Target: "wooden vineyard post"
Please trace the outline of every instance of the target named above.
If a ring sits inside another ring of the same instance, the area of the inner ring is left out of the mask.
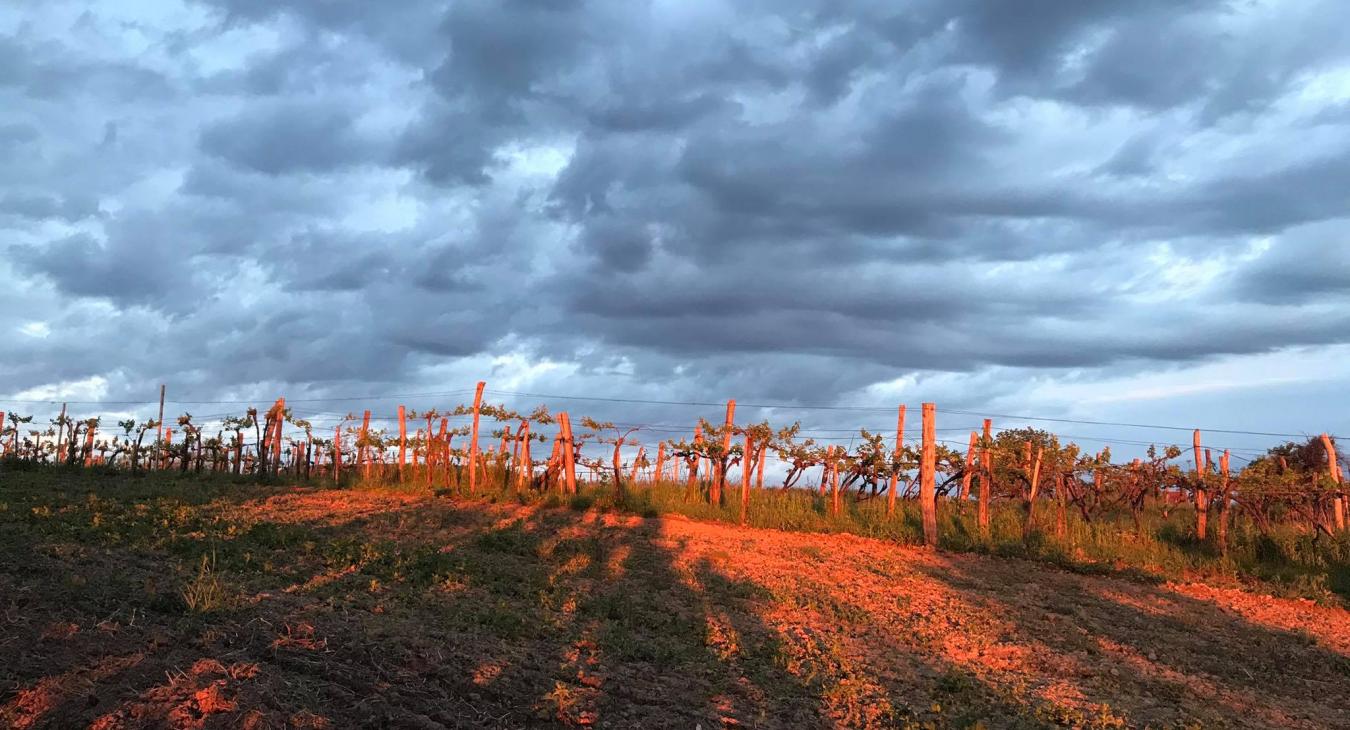
[[[758,455],[756,473],[756,489],[763,490],[763,482],[765,465],[767,450],[767,443],[759,448]]]
[[[659,443],[656,463],[652,483],[659,483],[662,479],[666,455],[666,443],[663,441]]]
[[[697,483],[699,468],[699,457],[696,455],[690,457],[688,481],[691,488]],[[700,424],[695,427],[694,444],[698,445],[704,443],[704,438]]]
[[[831,515],[839,515],[841,506],[838,477],[838,469],[837,462],[833,462],[828,465],[829,470],[830,508]]]
[[[621,468],[621,449],[626,440],[623,436],[618,436],[614,442],[614,447],[612,451],[612,473],[615,489],[615,496],[621,503],[624,496],[624,490],[622,473]]]
[[[447,435],[448,422],[448,418],[442,417],[439,428],[437,449],[438,451],[438,466],[442,467],[445,474],[447,486],[450,481],[450,472],[452,459],[451,450],[451,442],[454,435]],[[431,484],[432,478],[429,474],[428,481]]]
[[[1023,532],[1024,542],[1030,539],[1035,523],[1034,513],[1039,491],[1039,484],[1043,453],[1043,446],[1037,446],[1034,459],[1031,461],[1031,441],[1026,441],[1029,472],[1029,478],[1028,497],[1026,505],[1026,516]]]
[[[747,429],[745,437],[744,453],[741,453],[741,526],[749,519],[749,511],[751,511],[751,480],[755,471],[755,441]]]
[[[1327,455],[1330,478],[1334,484],[1336,492],[1333,498],[1333,517],[1335,529],[1340,532],[1346,530],[1346,512],[1344,495],[1341,490],[1343,481],[1337,454],[1334,443],[1328,434],[1324,433],[1320,437]]]
[[[562,448],[562,458],[565,482],[568,495],[577,493],[575,465],[575,459],[573,435],[569,415],[565,412],[560,412],[559,419],[563,439]]]
[[[528,420],[522,424],[519,433],[520,451],[520,459],[518,467],[518,478],[517,483],[522,487],[528,487],[532,480],[533,474],[533,464],[530,449],[530,425]]]
[[[333,444],[332,463],[332,471],[334,483],[340,482],[342,459],[342,440],[341,425],[335,427],[335,432]]]
[[[935,403],[923,403],[922,408],[922,447],[920,467],[920,499],[925,546],[936,548],[938,543],[938,533],[936,511],[936,448]]]
[[[367,451],[368,447],[368,435],[370,419],[370,410],[364,410],[362,425],[359,433],[358,450],[358,460],[362,470],[363,478],[368,480],[370,475],[370,463]]]
[[[990,528],[990,506],[994,472],[991,451],[991,428],[992,424],[991,419],[984,419],[981,452],[981,464],[984,475],[980,488],[977,522],[983,538],[988,539]]]
[[[1196,468],[1196,479],[1194,500],[1196,512],[1196,535],[1198,540],[1203,541],[1207,538],[1208,496],[1205,488],[1206,470],[1206,462],[1202,455],[1201,434],[1200,430],[1196,429],[1193,433],[1193,451]]]
[[[406,420],[406,409],[405,405],[398,405],[399,437],[399,456],[398,471],[399,481],[403,482],[406,460],[407,431]]]
[[[959,501],[963,508],[969,496],[973,471],[974,459],[976,446],[978,439],[978,434],[973,430],[970,435],[968,449],[965,457],[962,484],[959,496]]]
[[[819,487],[819,493],[821,497],[824,497],[828,489],[830,472],[834,459],[833,455],[836,447],[833,445],[827,445]]]
[[[906,405],[899,405],[898,410],[896,434],[893,460],[896,464],[896,468],[892,471],[887,498],[887,515],[893,515],[898,495],[898,488],[900,475],[898,465],[902,458],[903,452],[903,436],[906,411]]]
[[[57,439],[55,453],[56,462],[59,464],[63,459],[63,440],[65,427],[67,404],[63,403],[58,419],[57,428]],[[17,436],[18,429],[16,424],[15,431]]]
[[[742,458],[742,477],[740,507],[740,521],[742,525],[746,524],[748,517],[748,508],[750,497],[750,489],[754,464],[753,452],[755,445],[751,435],[747,429],[744,440],[744,452]]]
[[[476,494],[476,482],[479,448],[478,442],[481,402],[485,385],[485,381],[479,381],[476,386],[473,408],[471,432],[471,441],[469,451],[469,488],[471,496]]]
[[[718,463],[714,465],[713,483],[710,498],[711,504],[720,506],[722,502],[722,491],[726,481],[726,475],[731,444],[735,410],[735,399],[727,401],[721,456]]]
[[[281,461],[281,453],[282,433],[285,420],[285,398],[279,398],[274,405],[275,414],[271,448],[271,452],[274,456],[271,466],[271,471],[274,476],[278,473]]]
[[[87,431],[84,452],[83,466],[87,468],[91,465],[92,461],[94,441],[97,427],[94,421],[90,421]]]
[[[1230,450],[1225,449],[1220,459],[1220,484],[1218,496],[1219,500],[1217,511],[1217,537],[1221,555],[1226,556],[1228,547],[1228,532],[1230,495],[1229,491],[1230,467]]]

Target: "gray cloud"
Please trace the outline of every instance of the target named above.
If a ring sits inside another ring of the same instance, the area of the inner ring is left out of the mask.
[[[380,156],[378,142],[364,137],[355,127],[355,120],[343,110],[331,108],[321,104],[288,104],[260,113],[255,112],[209,126],[202,132],[201,145],[205,153],[243,168],[272,175],[294,172],[319,173],[330,172],[347,166],[373,162]]]

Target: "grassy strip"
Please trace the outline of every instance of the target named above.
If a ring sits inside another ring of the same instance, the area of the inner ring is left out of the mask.
[[[1053,506],[1040,510],[1039,529],[1028,542],[1022,539],[1022,512],[1017,505],[995,503],[989,538],[979,535],[973,506],[946,501],[938,504],[942,549],[1039,560],[1080,572],[1120,574],[1144,580],[1195,580],[1332,603],[1350,601],[1350,535],[1330,538],[1285,525],[1265,536],[1239,516],[1234,520],[1229,555],[1220,557],[1212,544],[1197,543],[1189,534],[1192,513],[1182,507],[1165,518],[1156,508],[1147,511],[1137,534],[1127,515],[1111,515],[1089,523],[1071,511],[1063,539],[1053,536]],[[237,524],[223,520],[212,504],[272,494],[278,485],[260,485],[228,475],[160,473],[138,476],[46,467],[23,472],[7,472],[0,481],[0,523],[21,520],[72,542],[137,545],[164,549],[197,559],[202,536],[267,547],[305,545],[306,539],[297,526],[271,523]],[[697,487],[672,483],[630,485],[621,498],[609,484],[580,484],[579,494],[568,496],[507,486],[506,475],[490,470],[472,497],[463,485],[436,487],[433,492],[446,498],[616,511],[647,517],[678,515],[693,519],[734,524],[739,521],[739,505],[711,505]],[[808,489],[753,491],[747,520],[752,527],[823,533],[845,533],[914,545],[922,543],[917,503],[902,501],[888,517],[883,499],[846,499],[840,514],[830,514],[828,500]],[[344,483],[346,489],[425,494],[434,489],[418,483],[376,480]],[[221,554],[222,566],[247,562],[248,555]],[[370,547],[353,545],[341,549],[361,551]]]

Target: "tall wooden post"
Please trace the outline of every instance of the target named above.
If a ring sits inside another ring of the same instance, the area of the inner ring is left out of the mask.
[[[727,401],[721,456],[718,463],[714,465],[714,470],[712,488],[710,496],[711,503],[715,505],[722,505],[722,490],[726,482],[728,460],[731,444],[735,410],[735,399]]]
[[[840,511],[841,504],[840,491],[840,464],[837,459],[833,464],[830,464],[830,513],[837,515]],[[842,458],[845,452],[842,448],[838,450]]]
[[[87,431],[83,457],[83,465],[86,469],[92,464],[93,448],[95,439],[95,435],[97,427],[95,423],[91,420],[89,423]]]
[[[569,415],[563,411],[559,415],[559,421],[563,440],[562,447],[562,457],[565,482],[568,494],[577,494],[575,463],[574,442]]]
[[[1229,507],[1230,499],[1229,488],[1230,470],[1230,451],[1225,449],[1220,460],[1220,477],[1219,500],[1217,512],[1217,537],[1220,549],[1221,555],[1227,556],[1228,540]]]
[[[936,548],[938,541],[938,533],[936,511],[936,449],[935,404],[925,402],[922,406],[922,448],[920,468],[920,498],[925,545]]]
[[[742,477],[740,507],[740,521],[742,525],[746,524],[748,516],[748,508],[750,497],[750,490],[755,459],[754,454],[755,445],[751,435],[747,430],[744,440],[742,463]]]
[[[406,407],[403,405],[398,405],[399,435],[399,459],[398,470],[399,480],[403,481],[406,462],[407,432],[406,419]]]
[[[763,489],[764,472],[765,468],[766,456],[768,449],[766,444],[760,447],[758,451],[756,483],[756,489],[761,490]]]
[[[894,461],[898,464],[903,455],[904,426],[906,414],[906,406],[901,404],[898,408],[897,424],[894,451]],[[900,475],[898,467],[892,472],[887,498],[887,515],[893,514],[898,496],[898,487]]]
[[[1336,493],[1333,498],[1333,518],[1336,531],[1344,531],[1346,527],[1346,515],[1345,498],[1342,492],[1343,479],[1334,442],[1328,434],[1322,433],[1321,440],[1327,455],[1330,476],[1335,485]]]
[[[443,417],[440,424],[437,439],[438,466],[440,466],[445,473],[447,486],[449,484],[451,463],[451,452],[450,441],[452,437],[447,436],[448,418]],[[429,473],[428,478],[429,483],[433,482],[433,478]]]
[[[57,440],[54,455],[58,464],[64,460],[63,441],[65,430],[65,425],[67,408],[67,404],[63,402],[57,424]],[[18,427],[16,423],[15,430],[17,435]]]
[[[829,486],[829,476],[834,460],[834,452],[836,447],[833,445],[828,445],[826,451],[819,487],[819,495],[824,498]]]
[[[338,483],[342,478],[342,426],[333,426],[333,483]]]
[[[658,483],[662,480],[666,455],[666,443],[663,441],[659,443],[654,475],[653,476],[653,483]]]
[[[830,510],[832,515],[839,515],[841,510],[841,500],[839,488],[838,471],[838,462],[834,460],[829,466],[830,497],[831,503]],[[839,451],[843,451],[842,447]]]
[[[1203,541],[1207,538],[1208,495],[1205,487],[1206,471],[1206,462],[1203,456],[1200,430],[1196,429],[1193,433],[1193,451],[1196,468],[1196,481],[1194,498],[1196,513],[1196,533],[1197,539]]]
[[[1029,482],[1028,495],[1026,502],[1026,512],[1023,533],[1024,542],[1029,540],[1034,528],[1035,522],[1034,516],[1039,490],[1039,483],[1043,454],[1043,446],[1036,446],[1034,462],[1031,458],[1031,442],[1027,440],[1027,465]]]
[[[959,496],[959,501],[963,508],[969,496],[971,482],[973,475],[974,458],[978,435],[973,430],[970,434],[968,449],[965,457],[963,473],[962,485]]]
[[[699,456],[690,457],[688,482],[691,489],[697,482],[699,467]],[[700,423],[700,425],[696,425],[694,436],[694,444],[700,444],[704,443],[704,439]]]
[[[517,439],[520,444],[520,455],[516,461],[516,484],[521,487],[528,487],[531,481],[535,476],[535,463],[529,456],[529,421],[524,421],[520,426],[520,432],[517,432]]]
[[[476,494],[476,477],[478,461],[479,447],[478,441],[481,403],[485,385],[485,381],[479,381],[476,386],[473,408],[471,432],[471,441],[469,449],[469,487],[471,496]]]
[[[363,472],[363,477],[368,480],[370,475],[370,462],[368,454],[368,437],[370,418],[370,410],[364,410],[362,425],[359,433],[358,454],[358,460]]]
[[[981,465],[984,475],[980,488],[977,523],[983,537],[988,538],[990,527],[990,512],[991,494],[993,487],[993,475],[994,471],[991,450],[992,443],[991,432],[992,419],[984,419],[981,452]]]
[[[274,406],[276,413],[274,421],[273,429],[271,453],[275,455],[271,466],[273,475],[277,473],[279,469],[281,458],[281,453],[282,433],[285,420],[285,398],[279,398]]]

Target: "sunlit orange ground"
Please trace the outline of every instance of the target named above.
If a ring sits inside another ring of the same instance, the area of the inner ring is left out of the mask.
[[[932,553],[861,538],[753,530],[674,519],[648,520],[575,511],[449,502],[441,498],[352,492],[296,491],[214,504],[220,524],[282,523],[303,526],[305,538],[249,557],[259,571],[220,571],[235,596],[230,608],[201,615],[165,607],[164,597],[188,576],[155,551],[41,538],[16,523],[5,523],[0,583],[0,725],[15,727],[446,727],[592,725],[601,727],[838,726],[1031,727],[1052,725],[1350,728],[1350,614],[1340,609],[1195,585],[1156,585],[1068,573],[1028,562]],[[420,560],[392,569],[387,555],[342,562],[323,557],[326,545],[342,541],[422,549]]]

